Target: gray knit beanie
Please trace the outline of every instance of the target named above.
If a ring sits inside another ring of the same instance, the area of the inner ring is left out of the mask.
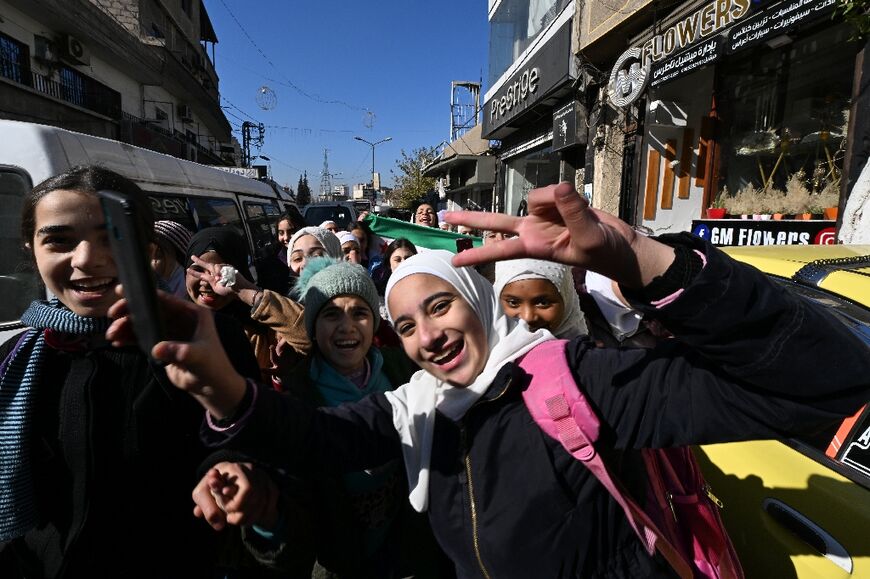
[[[304,322],[309,338],[313,338],[315,331],[315,322],[320,311],[327,302],[336,296],[349,295],[361,297],[371,308],[374,320],[374,331],[377,331],[380,322],[379,309],[379,300],[374,282],[362,266],[328,257],[318,257],[309,261],[297,281],[293,292],[304,306]]]

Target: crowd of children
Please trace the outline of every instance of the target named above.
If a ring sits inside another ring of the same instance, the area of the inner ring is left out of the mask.
[[[227,226],[189,232],[176,222],[152,222],[144,195],[127,179],[98,167],[78,167],[36,186],[24,202],[21,239],[52,300],[33,304],[22,319],[30,328],[0,347],[0,574],[4,577],[665,577],[677,574],[667,558],[647,550],[610,492],[531,418],[522,394],[532,378],[521,366],[526,355],[558,338],[565,341],[565,366],[600,418],[603,452],[629,490],[645,478],[641,449],[812,433],[829,429],[868,400],[870,361],[865,346],[820,308],[789,295],[757,272],[691,235],[644,237],[611,215],[592,209],[567,183],[531,192],[527,217],[479,213],[447,213],[445,222],[493,234],[483,246],[456,255],[396,239],[381,249],[363,223],[338,232],[281,219],[269,255],[251,257],[243,234]],[[142,198],[141,216],[154,232],[151,256],[171,337],[150,352],[159,365],[131,344],[135,329],[116,290],[118,277],[96,191],[125,190]],[[667,330],[641,348],[600,347],[621,343],[651,319]],[[427,204],[414,214],[417,224],[438,227],[438,214]],[[270,261],[272,288],[251,276],[251,265]],[[496,262],[493,284],[475,268]]]

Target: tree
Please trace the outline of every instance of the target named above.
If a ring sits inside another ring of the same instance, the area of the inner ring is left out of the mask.
[[[297,204],[301,207],[303,207],[311,202],[311,192],[308,185],[307,172],[304,172],[304,175],[299,177],[296,195]]]
[[[401,158],[396,161],[396,171],[390,170],[393,174],[395,187],[390,197],[392,204],[399,208],[411,208],[415,202],[425,197],[436,185],[436,178],[423,176],[423,170],[436,156],[436,149],[432,147],[419,147],[408,153],[402,148],[401,153]]]

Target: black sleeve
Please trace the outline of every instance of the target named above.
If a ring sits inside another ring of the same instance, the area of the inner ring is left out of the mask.
[[[310,469],[320,472],[351,472],[379,466],[402,455],[398,433],[393,426],[391,406],[383,394],[369,395],[358,402],[332,407],[315,408],[291,395],[277,392],[265,386],[257,386],[257,397],[248,416],[239,428],[217,433],[204,423],[200,435],[208,446],[239,449],[267,462],[297,473]]]
[[[636,303],[645,314],[659,318],[676,337],[651,350],[596,349],[588,340],[581,339],[568,344],[568,359],[578,383],[584,388],[606,426],[604,434],[615,447],[654,447],[811,434],[854,412],[870,398],[870,348],[819,306],[789,293],[752,267],[737,262],[694,237],[692,241],[707,256],[707,264],[677,300],[660,309]]]
[[[242,325],[231,317],[216,312],[214,318],[217,334],[230,361],[237,372],[243,376],[255,380],[260,380],[262,375],[250,342],[244,332]]]

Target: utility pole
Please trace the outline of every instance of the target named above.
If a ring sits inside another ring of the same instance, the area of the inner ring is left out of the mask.
[[[252,158],[250,149],[252,144],[259,149],[264,145],[265,126],[261,123],[257,124],[247,121],[243,121],[242,126],[242,151],[243,155],[242,164],[243,167],[251,167]],[[258,134],[255,138],[251,135],[252,129],[256,130]]]
[[[324,154],[323,167],[321,175],[320,195],[321,199],[326,199],[331,193],[331,178],[328,165],[328,149],[324,149]]]

